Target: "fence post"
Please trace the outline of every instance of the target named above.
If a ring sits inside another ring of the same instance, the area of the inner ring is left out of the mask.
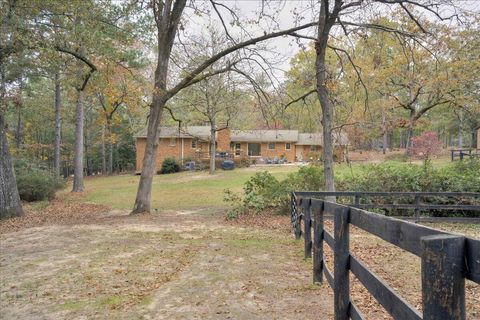
[[[296,202],[295,198],[292,192],[292,214],[294,209],[295,213],[295,218],[294,216],[295,221],[291,221],[294,223],[294,229],[295,237],[298,241],[301,237],[301,225],[300,227],[301,219],[299,209],[300,201],[298,202]]]
[[[311,212],[311,200],[310,198],[308,199],[303,199],[302,203],[304,214],[304,259],[308,259],[312,257],[312,244],[311,231],[312,227]]]
[[[422,265],[422,288],[423,310],[423,319],[429,320],[438,319],[443,319],[462,320],[466,319],[465,310],[465,281],[463,273],[464,263],[465,237],[453,235],[434,235],[421,238],[422,248],[421,267]]]
[[[319,208],[314,211],[314,229],[313,252],[313,283],[322,283],[323,279],[323,249],[324,227],[324,212],[323,214],[324,206],[324,202],[322,201]]]
[[[354,199],[354,203],[356,208],[357,207],[358,209],[360,202],[360,198],[359,194],[355,194]]]
[[[417,223],[418,221],[419,223],[420,214],[418,206],[419,206],[420,202],[420,198],[418,194],[415,194],[414,203],[415,203],[414,214]]]
[[[349,207],[340,207],[334,210],[334,300],[335,320],[349,320],[349,306],[350,302],[349,293],[349,217]]]

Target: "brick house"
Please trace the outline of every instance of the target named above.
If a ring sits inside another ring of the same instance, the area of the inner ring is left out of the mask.
[[[227,128],[218,132],[216,138],[216,151],[224,153],[230,157],[237,158],[246,157],[263,164],[268,159],[282,158],[289,162],[308,161],[313,157],[317,157],[322,151],[322,133],[300,133],[296,130],[232,130]],[[184,128],[172,127],[161,127],[159,146],[157,151],[156,166],[158,171],[165,158],[173,157],[182,162],[187,159],[209,159],[209,144],[210,126],[189,126]],[[136,135],[136,171],[141,172],[146,142],[146,128]],[[336,151],[343,150],[348,143],[345,135],[340,135],[335,141]]]

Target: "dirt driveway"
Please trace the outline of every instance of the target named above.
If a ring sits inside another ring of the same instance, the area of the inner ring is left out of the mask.
[[[311,264],[302,260],[302,246],[286,231],[265,231],[226,223],[220,214],[205,213],[200,210],[195,212],[162,212],[155,214],[131,217],[120,211],[106,212],[87,222],[66,223],[67,219],[37,227],[22,227],[14,231],[2,230],[0,237],[0,314],[3,319],[328,319],[332,318],[332,292],[326,285],[312,285]]]

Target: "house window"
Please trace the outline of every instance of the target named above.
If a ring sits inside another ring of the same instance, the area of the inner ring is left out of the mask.
[[[317,146],[315,145],[311,145],[310,147],[310,151],[317,151]]]
[[[198,140],[196,139],[192,139],[191,146],[192,149],[196,149],[197,148]]]
[[[260,143],[248,143],[248,155],[251,156],[260,156],[261,154],[261,147]]]
[[[285,146],[286,151],[287,150],[291,150],[291,143],[286,143]]]
[[[170,137],[170,146],[175,146],[176,144],[176,138],[172,137],[171,139]]]
[[[268,143],[268,149],[271,150],[275,150],[275,143]]]
[[[241,144],[239,143],[235,143],[235,147],[234,145],[235,150],[235,154],[236,156],[240,156],[241,152]]]

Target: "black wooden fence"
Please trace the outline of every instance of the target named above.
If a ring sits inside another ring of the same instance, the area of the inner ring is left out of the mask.
[[[324,275],[334,292],[334,308],[336,320],[365,319],[361,312],[350,299],[349,290],[349,271],[355,276],[394,319],[425,319],[429,320],[448,319],[465,319],[465,278],[480,284],[480,240],[449,233],[352,207],[329,202],[304,193],[292,193],[292,223],[297,237],[303,234],[305,242],[305,258],[313,258],[313,282],[322,282]],[[421,257],[423,315],[400,296],[349,251],[349,227],[350,223],[398,247]],[[334,270],[329,270],[324,261],[323,242],[332,248],[334,255]],[[334,222],[334,235],[324,229],[324,217],[332,214]],[[300,223],[303,219],[303,232],[299,232]]]
[[[445,210],[455,212],[466,211],[474,213],[480,212],[480,193],[472,192],[361,192],[355,191],[315,192],[302,191],[293,193],[295,196],[302,197],[323,198],[333,196],[338,200],[339,197],[346,198],[350,198],[350,202],[346,205],[363,209],[396,209],[413,210],[414,214],[413,218],[420,221],[420,212],[428,210]],[[382,198],[388,199],[397,198],[405,203],[393,203],[377,202],[367,201],[373,198],[377,199]],[[456,204],[435,204],[435,199],[444,198],[448,198],[455,199]],[[463,199],[470,199],[479,204],[458,204]],[[475,222],[480,222],[480,218],[464,219],[466,223]],[[406,203],[405,198],[411,198],[414,203]],[[461,222],[462,218],[454,217],[455,222]],[[296,220],[293,218],[292,223]],[[295,204],[291,204],[293,208]],[[295,213],[294,209],[292,213]]]
[[[473,158],[477,157],[478,159],[480,156],[480,150],[478,149],[468,148],[470,149],[451,149],[451,161],[456,161],[454,160],[458,157],[459,160],[463,160],[466,157]]]

